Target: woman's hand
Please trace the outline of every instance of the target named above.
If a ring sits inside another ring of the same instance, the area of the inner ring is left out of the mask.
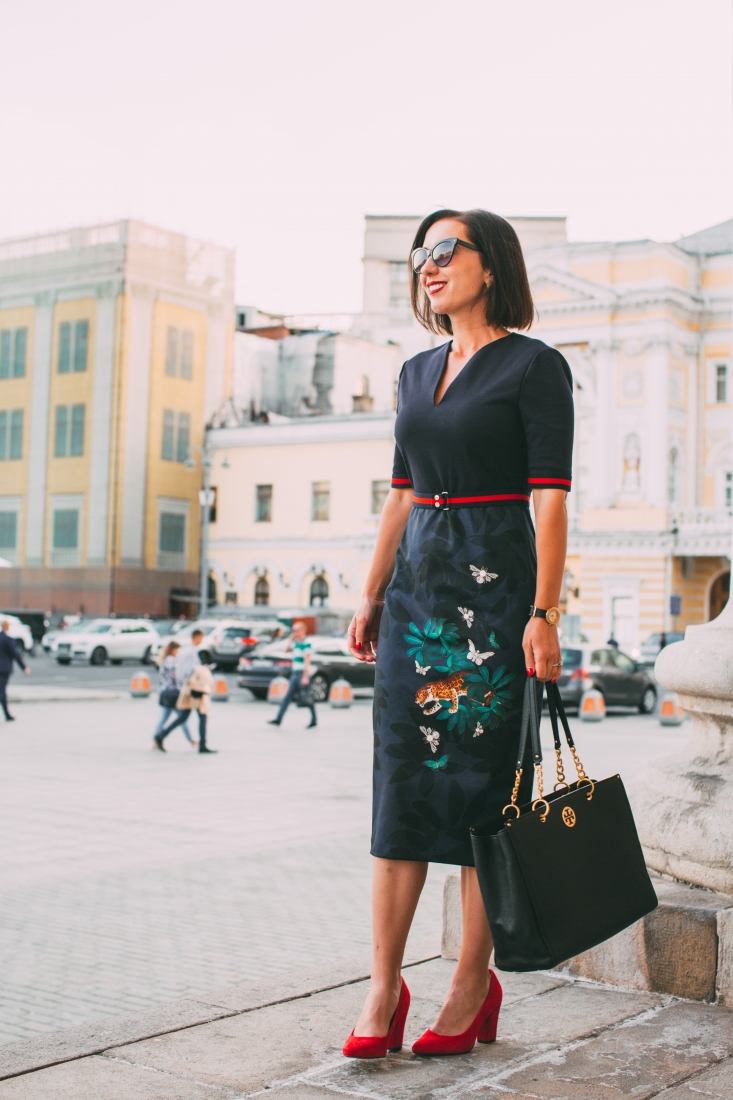
[[[378,634],[385,600],[364,596],[361,600],[358,608],[350,624],[348,632],[348,647],[351,654],[361,661],[372,662],[376,660]]]
[[[545,619],[538,617],[531,617],[526,625],[522,643],[525,656],[525,663],[529,674],[531,669],[540,681],[551,681],[557,679],[562,669],[560,644],[558,636],[557,627],[547,623]]]

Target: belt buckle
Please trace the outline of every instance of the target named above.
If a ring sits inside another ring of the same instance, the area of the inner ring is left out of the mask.
[[[449,510],[448,495],[447,491],[444,491],[439,494],[434,494],[434,504],[435,508],[445,511]]]

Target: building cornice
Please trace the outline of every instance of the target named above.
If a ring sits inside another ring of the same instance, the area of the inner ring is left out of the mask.
[[[393,440],[394,434],[395,414],[356,414],[340,417],[316,417],[291,420],[287,423],[263,424],[232,428],[210,429],[207,434],[207,444],[212,450],[233,449],[244,447],[251,447],[348,442],[361,442],[373,440]]]

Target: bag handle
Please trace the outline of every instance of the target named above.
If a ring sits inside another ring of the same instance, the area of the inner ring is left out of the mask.
[[[588,796],[591,800],[595,784],[586,774],[582,763],[579,758],[569,725],[559,689],[556,683],[549,683],[548,688],[548,702],[556,756],[556,782],[552,790],[556,790],[560,786],[570,787],[565,778],[557,720],[559,716],[574,763],[578,784],[584,781],[592,785]]]
[[[556,756],[556,781],[553,790],[557,790],[558,786],[571,787],[565,779],[558,722],[558,713],[578,777],[577,783],[585,782],[590,785],[588,800],[592,799],[595,784],[587,775],[578,756],[558,687],[555,682],[544,683],[529,675],[525,685],[515,781],[510,802],[501,810],[504,816],[509,810],[514,809],[518,818],[521,812],[517,804],[520,784],[524,769],[524,761],[528,737],[530,738],[538,795],[532,804],[532,811],[539,805],[544,806],[544,812],[540,814],[540,820],[544,822],[550,811],[550,803],[544,798],[542,764],[543,760],[539,729],[542,711],[542,700],[546,688]],[[507,825],[512,824],[509,818]]]

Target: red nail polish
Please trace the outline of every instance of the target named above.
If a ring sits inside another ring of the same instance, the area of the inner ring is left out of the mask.
[[[532,668],[527,668],[527,675],[531,677],[534,676],[535,670]]]
[[[556,678],[552,680],[553,685],[554,684],[557,683],[557,678]]]
[[[357,641],[356,643],[355,641],[355,647],[358,651],[359,650],[362,648],[362,643]]]

